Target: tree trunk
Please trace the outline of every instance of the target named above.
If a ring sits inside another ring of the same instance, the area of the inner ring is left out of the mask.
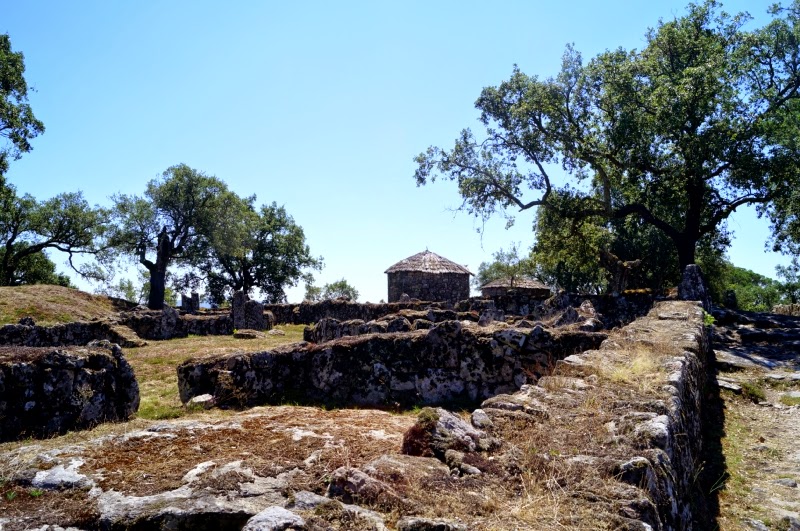
[[[171,254],[171,243],[164,227],[159,235],[155,264],[148,268],[150,273],[150,290],[148,302],[148,308],[155,310],[159,310],[163,309],[164,305],[166,277],[167,268]]]
[[[685,235],[680,235],[679,237],[673,239],[675,245],[677,249],[679,264],[679,268],[682,275],[687,265],[694,264],[695,262],[695,256],[697,239],[691,238]]]

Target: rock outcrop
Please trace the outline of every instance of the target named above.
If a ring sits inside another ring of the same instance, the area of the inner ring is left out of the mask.
[[[0,440],[11,440],[26,436],[45,437],[71,430],[89,428],[102,422],[126,420],[137,411],[139,403],[139,389],[134,375],[119,346],[105,341],[91,342],[86,348],[64,348],[0,347]]]

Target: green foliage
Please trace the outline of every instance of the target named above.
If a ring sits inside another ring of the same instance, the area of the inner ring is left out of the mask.
[[[798,262],[798,257],[794,256],[789,266],[776,266],[776,272],[778,276],[784,280],[778,288],[788,302],[794,304],[800,301],[800,265]]]
[[[800,29],[800,0],[796,0],[786,9],[771,9],[773,21],[763,28],[745,31],[748,15],[728,16],[714,0],[689,5],[685,16],[664,20],[647,32],[642,50],[608,50],[585,63],[579,52],[568,46],[558,75],[547,80],[524,74],[516,67],[510,78],[498,86],[485,88],[476,103],[485,132],[481,139],[464,129],[449,152],[434,146],[417,157],[416,184],[421,185],[440,177],[456,182],[466,211],[484,219],[500,213],[513,223],[509,208],[524,210],[537,207],[556,211],[558,218],[576,220],[586,240],[585,258],[610,234],[632,233],[621,241],[636,242],[642,251],[669,242],[673,251],[669,256],[642,254],[675,261],[676,271],[697,260],[698,244],[704,241],[727,244],[723,221],[741,205],[758,205],[771,216],[776,231],[796,224],[800,236],[800,196],[797,170],[800,159],[800,56],[797,52]],[[558,275],[558,258],[547,264],[545,249],[560,250],[556,236],[533,251],[545,270]],[[587,276],[578,264],[563,263],[563,269],[577,269],[577,279],[563,279],[562,284],[593,286],[603,282]],[[650,269],[642,264],[646,281],[663,285],[663,268]],[[567,184],[559,185],[550,173],[558,166],[568,175]]]
[[[761,402],[766,400],[766,395],[764,390],[762,386],[758,384],[753,382],[748,381],[741,384],[742,390],[742,395],[746,398],[756,403]]]
[[[309,282],[306,282],[305,288],[304,301],[317,302],[322,300],[322,294],[323,288],[316,286]]]
[[[102,248],[100,243],[109,213],[100,207],[90,207],[80,193],[63,193],[44,201],[39,201],[27,194],[19,198],[14,185],[0,181],[0,284],[4,286],[40,282],[63,284],[69,280],[55,273],[55,268],[42,251],[53,249],[67,253],[70,265],[79,273],[85,272],[75,267],[72,261],[75,254],[98,254]]]
[[[25,70],[24,57],[21,52],[12,52],[9,34],[0,34],[0,136],[5,140],[0,145],[0,184],[3,180],[3,176],[8,168],[9,161],[19,159],[22,153],[29,152],[32,148],[30,140],[44,132],[44,125],[35,117],[29,104],[27,94],[28,88],[24,75]]]
[[[735,292],[739,309],[758,312],[769,312],[774,305],[778,304],[782,301],[781,284],[774,280],[749,270],[735,266],[726,261],[723,265],[719,274],[714,277],[718,279],[723,288],[718,291],[722,293],[730,289]],[[712,297],[716,303],[720,301],[712,292]]]
[[[252,206],[253,197],[239,203],[239,211],[230,217],[238,220],[236,239],[242,244],[235,248],[220,244],[219,237],[231,238],[222,231],[213,233],[204,259],[197,263],[198,270],[207,277],[209,298],[218,304],[230,297],[234,291],[243,290],[249,294],[255,289],[259,290],[267,303],[280,303],[286,301],[285,288],[295,286],[301,279],[309,283],[313,280],[307,269],[322,269],[322,259],[313,257],[305,240],[304,231],[286,211],[284,207],[274,204],[262,206],[258,213]]]
[[[120,252],[135,259],[149,271],[148,308],[159,309],[163,307],[168,269],[172,264],[189,265],[201,255],[206,247],[206,239],[215,233],[225,233],[234,221],[228,216],[235,208],[240,199],[232,193],[222,181],[191,168],[183,163],[167,169],[159,179],[151,180],[147,185],[144,197],[121,195],[114,196],[115,211],[114,224],[108,243]],[[235,238],[218,237],[216,241],[233,249],[238,244]]]
[[[306,285],[306,290],[304,299],[311,302],[318,302],[323,300],[332,299],[340,297],[344,297],[348,298],[352,301],[357,301],[359,295],[358,291],[343,278],[332,283],[325,284],[322,288],[314,286],[308,282]]]
[[[473,285],[476,289],[492,281],[500,279],[511,279],[512,283],[518,279],[535,277],[537,272],[536,266],[530,257],[519,257],[519,249],[517,244],[513,244],[507,252],[502,249],[493,254],[494,261],[490,263],[484,262],[479,265],[478,272],[472,281]]]

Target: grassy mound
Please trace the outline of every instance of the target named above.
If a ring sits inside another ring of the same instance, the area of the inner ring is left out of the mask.
[[[26,285],[28,286],[0,287],[0,325],[16,323],[23,317],[32,317],[38,324],[47,326],[60,323],[107,318],[133,304],[99,295],[94,295],[75,289],[49,285]]]

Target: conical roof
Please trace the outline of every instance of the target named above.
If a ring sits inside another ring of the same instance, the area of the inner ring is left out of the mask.
[[[513,279],[513,286],[512,283],[512,279],[508,277],[505,278],[497,279],[482,285],[480,289],[491,288],[509,288],[532,289],[551,289],[546,285],[537,279],[527,278],[517,278]]]
[[[393,265],[384,272],[387,273],[394,273],[402,271],[411,271],[438,274],[449,273],[472,274],[467,268],[427,250],[402,260]]]

